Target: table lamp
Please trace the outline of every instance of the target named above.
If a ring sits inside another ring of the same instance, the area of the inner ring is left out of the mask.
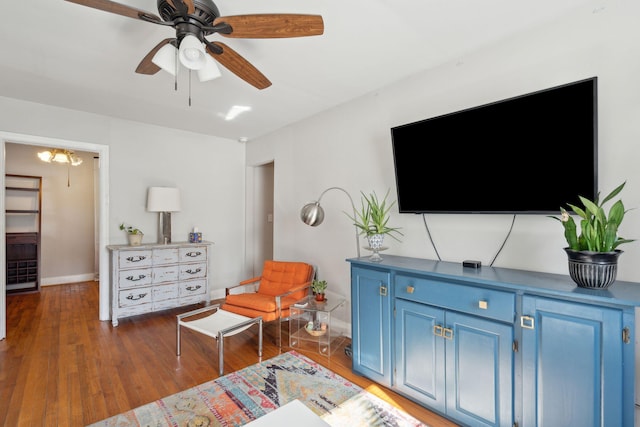
[[[177,188],[163,187],[150,187],[148,190],[147,205],[147,211],[152,212],[159,212],[159,226],[158,243],[171,243],[171,212],[177,212],[181,210],[180,193]]]

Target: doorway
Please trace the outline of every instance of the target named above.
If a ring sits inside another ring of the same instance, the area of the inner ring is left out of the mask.
[[[275,162],[266,163],[247,167],[247,190],[246,199],[247,211],[246,226],[247,230],[246,237],[246,262],[249,269],[247,273],[252,277],[258,275],[262,272],[264,261],[273,259],[274,253],[273,247],[274,243],[274,180]]]
[[[6,157],[6,143],[27,145],[66,149],[97,153],[99,158],[99,168],[97,172],[98,189],[95,195],[96,205],[96,210],[98,214],[97,227],[97,236],[99,252],[98,257],[98,272],[100,277],[104,278],[109,277],[109,260],[106,246],[108,242],[108,203],[107,196],[109,192],[108,184],[109,180],[109,147],[104,145],[21,134],[5,132],[0,132],[0,161],[2,185],[0,191],[0,285],[0,339],[6,339],[6,246],[5,189]],[[109,320],[109,280],[100,280],[100,297],[99,320]]]

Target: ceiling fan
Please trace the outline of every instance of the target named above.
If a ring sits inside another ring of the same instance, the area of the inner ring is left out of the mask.
[[[203,69],[208,61],[212,58],[243,80],[259,89],[265,89],[272,83],[256,68],[238,53],[223,43],[206,40],[206,36],[216,33],[228,38],[285,38],[321,35],[325,31],[322,17],[318,15],[290,14],[254,14],[230,16],[220,16],[220,12],[212,0],[157,0],[158,16],[148,12],[108,0],[65,0],[70,2],[156,24],[174,27],[177,37],[162,40],[144,57],[136,69],[137,73],[151,75],[157,73],[161,68],[174,74],[172,70],[158,64],[157,56],[161,50],[169,50],[179,57],[180,62],[188,68],[194,70]]]

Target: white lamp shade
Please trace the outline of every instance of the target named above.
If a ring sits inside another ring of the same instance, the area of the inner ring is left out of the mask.
[[[151,61],[160,68],[174,76],[176,75],[177,65],[177,50],[171,43],[166,44],[156,52]]]
[[[176,212],[181,210],[180,194],[179,189],[167,187],[151,187],[148,189],[147,206],[147,211],[152,212]]]
[[[216,63],[210,55],[206,54],[205,57],[205,66],[197,71],[198,77],[200,82],[205,82],[220,77],[221,73]]]
[[[206,54],[202,43],[194,35],[189,34],[184,37],[180,43],[179,52],[179,58],[181,63],[186,67],[192,70],[201,70],[205,65],[206,59]]]

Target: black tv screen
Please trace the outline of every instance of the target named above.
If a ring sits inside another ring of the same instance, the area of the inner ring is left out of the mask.
[[[561,206],[569,210],[567,203],[580,205],[578,195],[594,200],[598,190],[597,177],[597,77],[576,82],[392,128],[391,132],[395,171],[398,209],[402,213],[496,213],[551,214],[558,213]]]

